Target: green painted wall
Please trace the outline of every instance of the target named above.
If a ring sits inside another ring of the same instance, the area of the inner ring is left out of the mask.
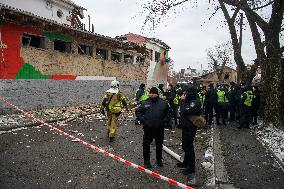
[[[15,79],[50,79],[50,76],[46,75],[43,75],[40,71],[36,70],[33,66],[27,63],[23,64],[16,76]]]

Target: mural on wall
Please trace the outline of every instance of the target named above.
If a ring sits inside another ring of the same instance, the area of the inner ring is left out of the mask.
[[[21,37],[24,33],[28,33],[33,35],[37,35],[46,36],[50,41],[59,40],[68,42],[71,41],[69,37],[65,35],[61,34],[56,34],[49,32],[42,32],[42,30],[29,27],[14,25],[16,24],[6,23],[2,20],[0,20],[0,45],[1,49],[0,58],[1,62],[0,67],[0,79],[48,79],[59,80],[63,79],[72,80],[76,79],[76,76],[72,75],[44,75],[30,64],[24,61],[24,60],[21,56],[20,50],[21,48]]]
[[[156,62],[155,68],[154,71],[154,77],[156,81],[167,81],[169,65],[168,64],[166,61],[166,60],[168,57],[168,51],[162,48],[160,48],[160,62]]]

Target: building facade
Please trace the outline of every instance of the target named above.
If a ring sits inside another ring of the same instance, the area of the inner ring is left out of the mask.
[[[0,41],[1,45],[0,62],[0,79],[71,79],[98,79],[115,78],[119,80],[146,80],[149,69],[151,64],[149,56],[150,50],[145,47],[129,41],[123,41],[91,32],[86,30],[80,26],[77,21],[78,17],[82,16],[81,12],[85,9],[74,4],[70,1],[64,0],[51,1],[33,0],[25,1],[25,3],[18,3],[14,0],[10,1],[1,1],[0,6]],[[52,20],[44,10],[47,6],[47,2],[52,3],[52,7],[56,10],[60,8],[66,17],[60,23],[57,19]],[[41,4],[43,15],[38,16],[36,10],[31,10],[26,7],[34,7],[34,1]],[[70,16],[69,12],[76,15],[76,25],[68,21]],[[74,13],[75,8],[77,12]]]
[[[131,33],[129,33],[115,38],[124,41],[129,41],[137,44],[140,46],[144,47],[148,50],[149,66],[147,70],[147,85],[148,87],[152,86],[156,86],[161,83],[163,84],[167,84],[169,75],[169,70],[168,55],[170,48],[169,46],[160,40],[153,38],[149,38],[139,35]]]

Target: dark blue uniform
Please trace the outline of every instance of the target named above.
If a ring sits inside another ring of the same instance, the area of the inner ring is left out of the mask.
[[[180,108],[180,125],[182,129],[182,147],[184,151],[185,154],[184,159],[180,166],[182,166],[186,168],[186,174],[190,174],[195,172],[195,159],[194,144],[193,144],[197,129],[195,125],[190,121],[190,116],[194,116],[193,115],[197,116],[201,115],[202,111],[201,104],[200,100],[198,99],[197,92],[193,94],[189,95],[188,99],[184,100],[182,100]]]
[[[136,110],[136,114],[137,118],[143,125],[144,134],[143,139],[143,152],[144,162],[149,162],[150,160],[150,145],[154,138],[155,139],[156,149],[156,156],[157,162],[162,160],[162,147],[164,136],[164,131],[165,123],[166,123],[170,120],[172,112],[171,111],[170,106],[169,108],[168,103],[158,97],[155,101],[149,98],[148,100],[142,103],[140,107]]]

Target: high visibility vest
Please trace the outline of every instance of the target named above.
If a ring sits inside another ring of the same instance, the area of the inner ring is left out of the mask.
[[[204,103],[205,99],[205,95],[200,92],[198,93],[200,101],[203,103]]]
[[[174,105],[179,105],[180,104],[181,96],[177,94],[176,93],[174,100],[173,101]]]
[[[253,95],[252,91],[247,91],[243,93],[246,94],[246,99],[244,103],[246,106],[251,107],[253,96]]]
[[[145,91],[144,93],[139,99],[140,102],[146,101],[149,97],[148,96]]]
[[[218,89],[217,91],[218,99],[218,103],[225,103],[229,102],[229,101],[225,95],[225,91],[222,91]]]

